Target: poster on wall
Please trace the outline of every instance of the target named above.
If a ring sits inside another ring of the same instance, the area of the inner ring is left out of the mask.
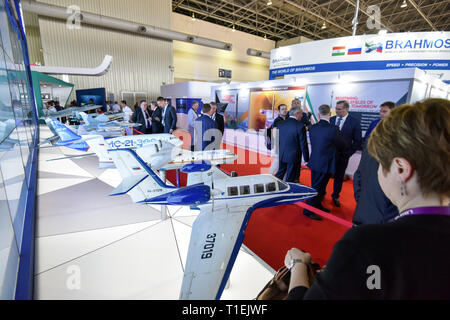
[[[187,117],[189,109],[191,109],[194,102],[198,102],[199,103],[199,107],[198,111],[200,114],[203,103],[200,98],[177,98],[176,100],[177,126],[178,128],[182,128],[183,129],[188,130],[189,125],[188,124],[188,117]]]
[[[217,105],[218,112],[224,116],[224,120],[226,128],[230,128],[234,129],[241,128],[246,130],[247,126],[245,122],[246,118],[241,111],[239,113],[239,96],[243,93],[239,90],[234,89],[232,90],[217,90],[215,93],[215,101]],[[245,101],[243,101],[242,105],[245,106]]]
[[[380,104],[387,101],[395,102],[398,105],[406,103],[410,85],[410,80],[403,80],[401,81],[365,82],[351,83],[329,84],[311,85],[307,87],[306,94],[306,103],[313,111],[316,116],[318,113],[318,107],[323,104],[331,105],[333,114],[337,102],[341,100],[347,100],[350,105],[349,113],[360,121],[363,137],[368,127],[373,120],[379,119]]]
[[[303,103],[305,92],[305,87],[277,87],[275,88],[254,88],[250,90],[250,99],[249,118],[249,124],[248,128],[257,131],[263,129],[269,128],[272,124],[275,118],[278,117],[278,105],[285,104],[290,110],[292,100],[299,99]]]

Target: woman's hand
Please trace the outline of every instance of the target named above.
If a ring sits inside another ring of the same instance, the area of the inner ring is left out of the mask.
[[[305,264],[301,263],[296,263],[291,270],[291,276],[289,288],[289,291],[296,287],[301,286],[309,288],[309,281],[308,268]],[[311,261],[311,255],[296,248],[291,248],[287,253],[285,259],[285,265],[289,268],[290,261],[294,259],[300,259],[308,265]]]
[[[309,264],[311,261],[311,255],[296,248],[289,249],[285,257],[285,261],[284,262],[286,267],[289,267],[291,260],[296,259],[300,259],[306,263]]]

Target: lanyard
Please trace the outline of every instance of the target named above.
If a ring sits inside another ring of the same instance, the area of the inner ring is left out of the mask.
[[[422,207],[414,208],[404,211],[393,220],[397,220],[403,217],[413,215],[435,215],[450,216],[450,207],[448,206],[437,206],[433,207]]]

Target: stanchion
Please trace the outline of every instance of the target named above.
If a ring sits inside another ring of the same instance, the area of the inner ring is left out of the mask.
[[[161,220],[163,221],[167,219],[168,218],[167,211],[167,206],[163,205],[161,207]],[[166,175],[166,171],[164,170],[160,170],[160,175],[163,182],[166,183],[167,180]]]
[[[325,212],[309,205],[303,202],[299,202],[295,204],[308,210],[324,218],[335,222],[347,228],[352,228],[353,224],[352,223],[348,221]]]

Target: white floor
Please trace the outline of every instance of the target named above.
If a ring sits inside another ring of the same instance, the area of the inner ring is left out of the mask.
[[[84,153],[65,148],[41,148],[39,158],[38,199],[35,278],[35,299],[178,299],[192,226],[198,212],[185,207],[169,207],[168,220],[160,221],[160,207],[134,204],[128,196],[111,197],[107,195],[121,182],[116,169],[97,170],[97,158],[93,156],[52,161],[47,160]],[[222,299],[253,299],[273,275],[273,270],[243,246],[239,254],[230,277],[230,287],[223,292]],[[41,140],[52,135],[45,126],[41,126]]]

